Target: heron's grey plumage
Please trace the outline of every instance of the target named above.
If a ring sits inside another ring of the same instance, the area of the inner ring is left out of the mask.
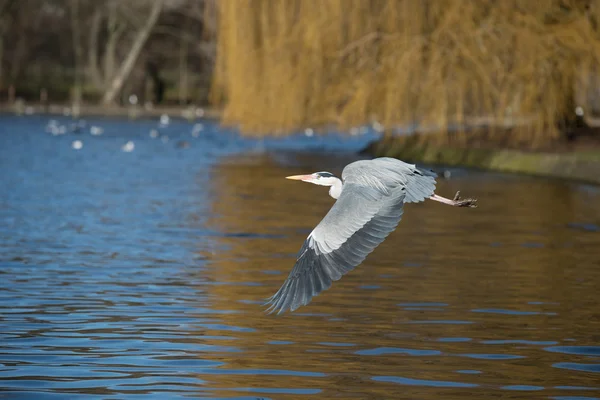
[[[404,203],[422,201],[434,194],[436,173],[420,169],[396,159],[384,158],[357,161],[346,166],[342,173],[343,186],[341,194],[328,213],[310,234],[303,244],[293,268],[283,285],[267,302],[270,306],[269,311],[281,313],[289,309],[293,311],[300,306],[309,304],[312,298],[330,287],[332,283],[356,267],[396,228],[402,217]]]

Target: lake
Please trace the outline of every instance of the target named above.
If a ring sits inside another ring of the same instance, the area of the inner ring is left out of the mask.
[[[360,158],[356,153],[373,138],[368,135],[349,138],[296,135],[282,140],[243,138],[206,120],[201,128],[177,119],[162,127],[155,121],[88,119],[80,133],[51,134],[47,127],[49,116],[0,116],[0,398],[13,399],[330,399],[600,399],[600,187],[573,182],[450,168],[450,178],[439,178],[437,193],[450,198],[459,189],[463,197],[478,197],[477,209],[449,207],[433,201],[406,205],[403,219],[395,232],[359,266],[303,308],[279,316],[266,314],[262,302],[278,290],[293,265],[301,243],[334,203],[324,187],[283,179],[289,175],[325,170],[339,175],[346,164]],[[102,135],[89,135],[91,125],[102,127]],[[135,142],[133,152],[121,150],[128,140]],[[68,118],[55,118],[60,126],[74,122]],[[73,149],[74,140],[81,140],[81,149]]]

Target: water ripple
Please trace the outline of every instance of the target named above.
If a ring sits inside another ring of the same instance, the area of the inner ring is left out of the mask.
[[[559,353],[579,355],[593,356],[600,357],[600,346],[554,346],[550,347],[545,347],[544,350],[551,352],[555,352]]]
[[[362,355],[366,355],[373,356],[389,354],[404,354],[414,356],[429,356],[440,355],[441,351],[433,350],[413,349],[397,348],[381,347],[379,348],[369,349],[356,351],[355,354]]]
[[[379,376],[371,378],[376,381],[383,382],[394,383],[402,385],[419,386],[425,386],[443,388],[471,388],[478,387],[479,385],[470,383],[456,382],[449,381],[427,380],[415,379],[402,377],[390,376]]]

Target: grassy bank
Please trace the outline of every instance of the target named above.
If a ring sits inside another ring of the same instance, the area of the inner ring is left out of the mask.
[[[521,150],[516,150],[477,148],[465,148],[428,144],[404,138],[398,138],[390,137],[374,143],[364,150],[368,154],[378,157],[385,156],[399,158],[406,162],[434,164],[452,166],[460,166],[506,172],[570,179],[592,183],[600,184],[600,150],[591,150],[533,152]]]

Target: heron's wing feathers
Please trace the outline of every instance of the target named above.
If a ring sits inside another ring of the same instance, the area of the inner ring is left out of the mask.
[[[276,294],[266,302],[271,305],[268,311],[281,313],[288,309],[293,311],[302,305],[308,304],[312,298],[330,287],[333,281],[337,280],[360,264],[397,226],[401,219],[403,211],[403,204],[406,194],[405,188],[401,185],[386,187],[374,177],[370,185],[358,182],[346,181],[341,195],[325,217],[311,233],[302,246],[295,265],[286,280]]]
[[[409,164],[397,159],[388,157],[383,157],[370,160],[364,160],[353,162],[345,167],[342,176],[345,182],[354,182],[378,188],[383,191],[386,192],[400,185],[406,187],[406,194],[405,203],[412,203],[421,202],[434,194],[437,174],[435,172],[417,167],[413,164]]]
[[[416,203],[421,202],[433,195],[436,187],[436,180],[437,174],[432,171],[415,167],[407,175],[407,193],[405,201],[407,203]]]

